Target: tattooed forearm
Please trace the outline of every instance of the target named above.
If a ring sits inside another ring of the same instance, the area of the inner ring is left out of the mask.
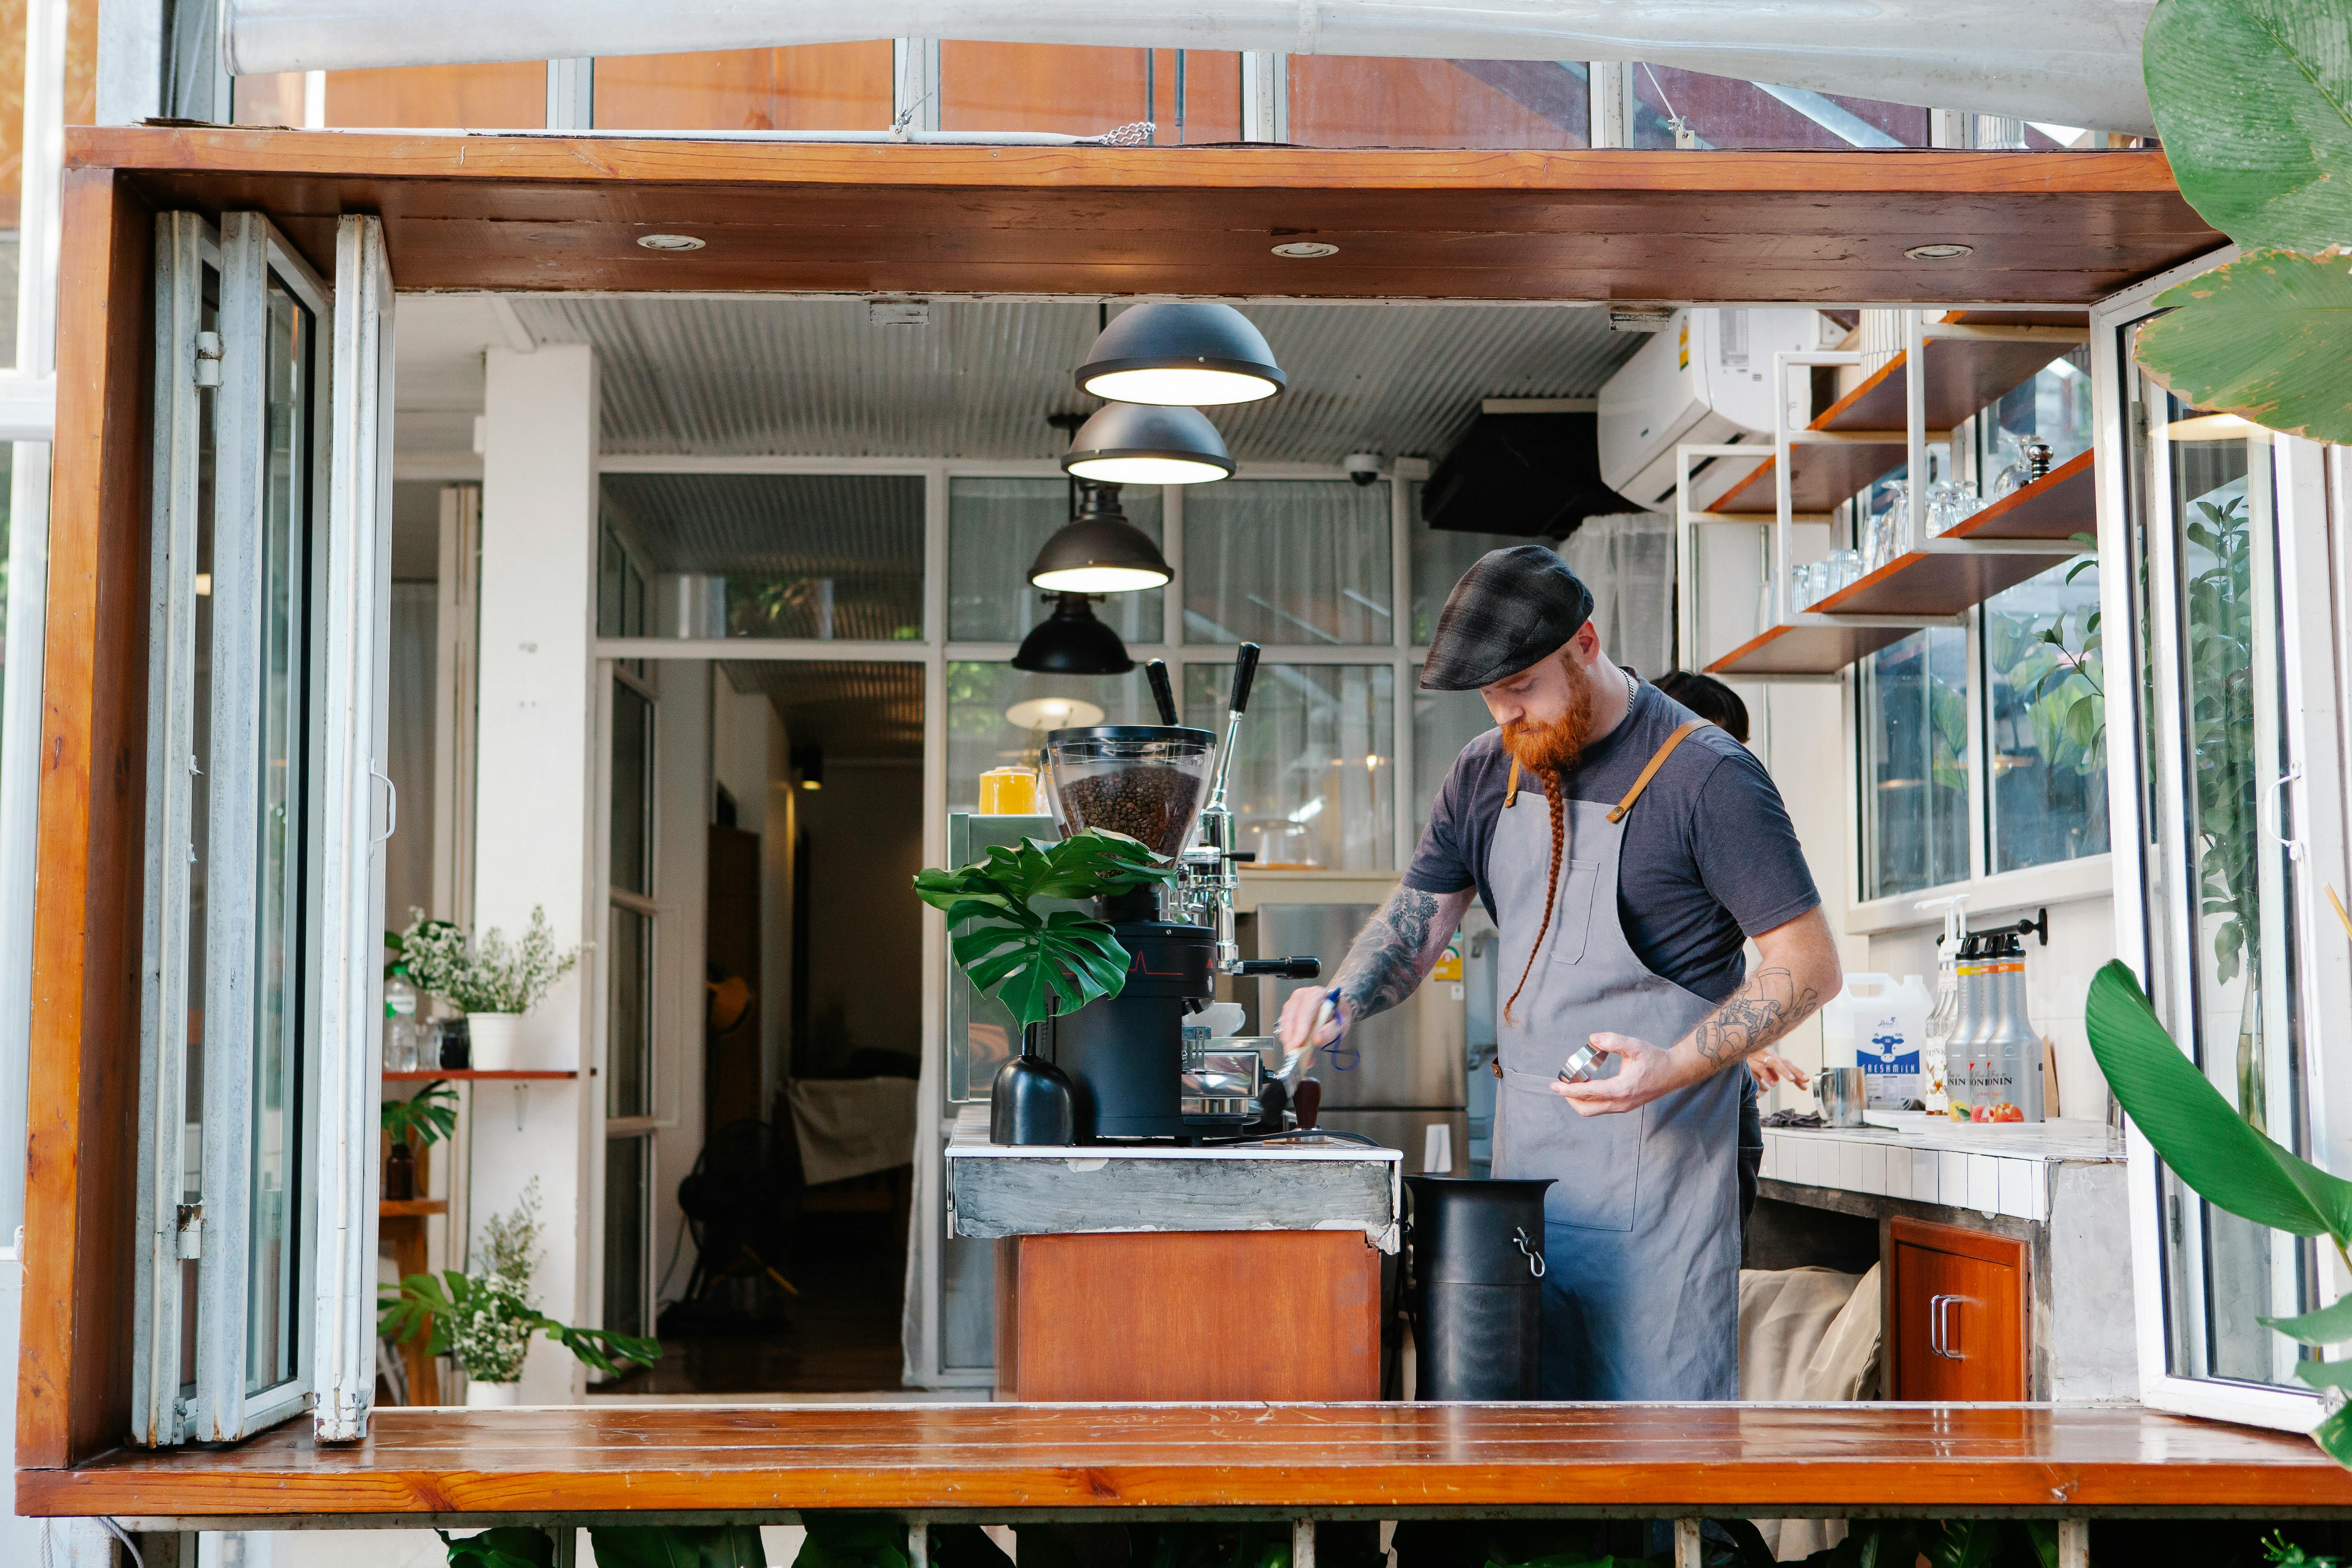
[[[1780,1039],[1820,1006],[1820,992],[1810,986],[1801,986],[1790,969],[1777,966],[1759,969],[1714,1012],[1700,1022],[1690,1037],[1699,1056],[1707,1062],[1710,1071],[1746,1058]]]
[[[1342,1004],[1350,1021],[1360,1021],[1399,1005],[1417,988],[1454,931],[1466,899],[1463,896],[1444,897],[1402,886],[1386,900],[1356,941],[1331,984],[1341,994]]]

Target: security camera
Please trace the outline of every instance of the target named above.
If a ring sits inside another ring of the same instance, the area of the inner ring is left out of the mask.
[[[1381,477],[1382,458],[1380,454],[1371,452],[1350,453],[1344,460],[1344,466],[1351,480],[1358,486],[1369,486]]]

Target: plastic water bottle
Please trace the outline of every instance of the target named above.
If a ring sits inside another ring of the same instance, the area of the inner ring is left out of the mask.
[[[389,1072],[414,1070],[419,1067],[420,1034],[417,1017],[418,995],[404,981],[395,978],[387,981],[384,990],[385,1030],[383,1047],[383,1068]]]

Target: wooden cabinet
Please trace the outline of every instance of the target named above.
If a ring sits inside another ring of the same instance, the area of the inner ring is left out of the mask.
[[[1899,1215],[1890,1225],[1887,1339],[1888,1397],[1908,1401],[2021,1401],[2029,1398],[2028,1314],[2030,1268],[2025,1242]]]

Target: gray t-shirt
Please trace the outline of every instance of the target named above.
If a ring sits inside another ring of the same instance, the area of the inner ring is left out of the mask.
[[[1632,950],[1651,971],[1712,1002],[1729,996],[1744,980],[1743,938],[1769,931],[1822,902],[1789,816],[1768,772],[1745,746],[1711,724],[1696,731],[1670,756],[1624,821],[1618,894],[1620,916]],[[1452,893],[1475,886],[1490,916],[1498,920],[1486,865],[1511,764],[1497,731],[1489,731],[1465,748],[1446,777],[1403,883],[1426,892]],[[1643,682],[1623,721],[1591,746],[1565,783],[1569,798],[1615,805],[1674,730],[1697,716]],[[1522,789],[1539,793],[1539,784],[1523,776]]]

